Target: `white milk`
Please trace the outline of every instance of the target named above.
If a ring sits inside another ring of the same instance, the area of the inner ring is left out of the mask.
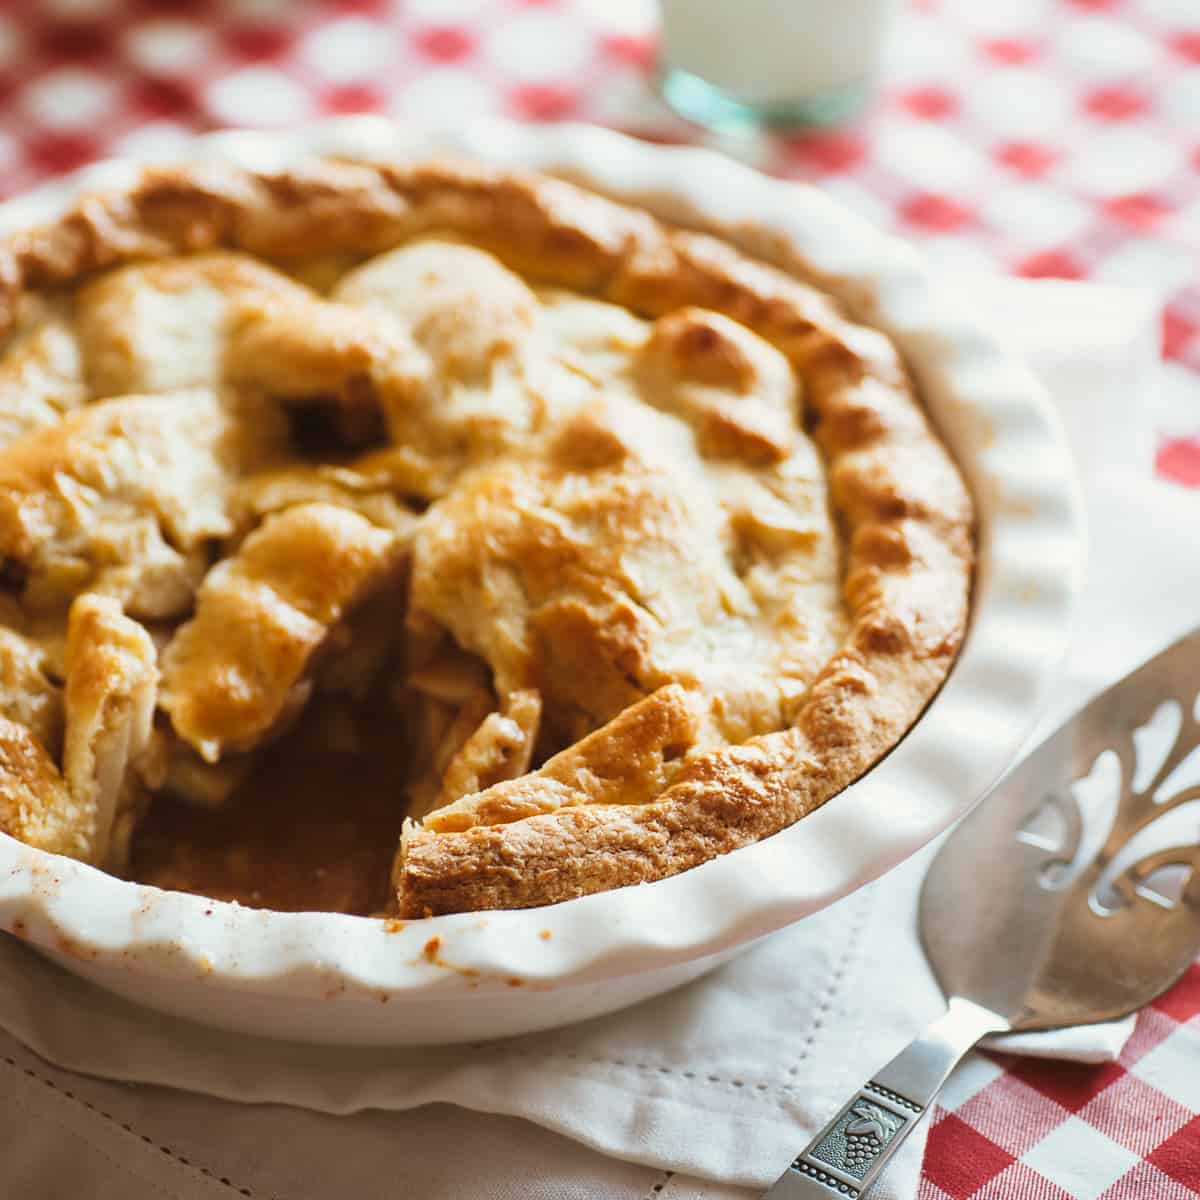
[[[661,0],[665,69],[688,72],[720,91],[728,99],[747,106],[784,107],[868,84],[874,75],[893,0]]]

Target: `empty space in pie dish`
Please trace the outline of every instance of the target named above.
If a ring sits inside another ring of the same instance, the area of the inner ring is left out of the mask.
[[[126,165],[93,172],[107,188],[80,219],[18,244],[26,282],[0,380],[7,425],[0,433],[5,573],[0,768],[21,796],[0,840],[2,924],[112,988],[220,1025],[330,1040],[447,1040],[534,1028],[600,1012],[681,981],[738,947],[845,894],[911,852],[968,807],[1018,743],[1061,644],[1078,571],[1078,505],[1059,430],[1037,385],[929,282],[915,256],[816,195],[694,151],[667,151],[590,129],[420,139],[380,121],[349,120],[290,135],[199,138],[186,168],[143,178]],[[76,184],[20,201],[19,215],[51,226]],[[270,146],[278,175],[244,169]]]

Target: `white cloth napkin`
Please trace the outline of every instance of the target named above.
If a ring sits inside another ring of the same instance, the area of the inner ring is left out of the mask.
[[[0,938],[0,1027],[0,1155],[0,1195],[40,1200],[67,1195],[302,1200],[342,1197],[610,1197],[628,1200],[736,1200],[773,1179],[832,1110],[939,1010],[939,997],[913,935],[916,896],[927,854],[822,913],[776,935],[704,980],[630,1011],[561,1031],[482,1046],[389,1051],[310,1048],[216,1033],[138,1009],[51,966],[11,939]],[[1089,286],[991,281],[970,286],[972,300],[1029,353],[1055,392],[1086,461],[1093,534],[1092,566],[1073,653],[1044,727],[1193,623],[1200,563],[1178,552],[1193,537],[1200,498],[1151,481],[1148,448],[1144,394],[1156,353],[1155,305],[1146,297]],[[1115,1057],[1128,1033],[1129,1022],[1022,1041],[1027,1051],[1094,1061]],[[924,1140],[923,1127],[902,1152],[875,1194],[893,1200],[915,1197]],[[233,1105],[214,1097],[267,1103]]]

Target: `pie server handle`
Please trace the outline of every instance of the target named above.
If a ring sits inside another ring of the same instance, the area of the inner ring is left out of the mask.
[[[855,1200],[865,1196],[892,1156],[923,1115],[960,1059],[986,1034],[1008,1030],[1010,1023],[995,1013],[960,997],[953,997],[945,1013],[874,1075],[810,1142],[765,1194],[762,1200]]]

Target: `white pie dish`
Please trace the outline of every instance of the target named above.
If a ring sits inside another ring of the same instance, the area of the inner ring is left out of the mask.
[[[398,925],[332,914],[264,912],[128,883],[0,835],[0,925],[78,974],[142,1003],[222,1028],[318,1042],[398,1043],[473,1040],[536,1030],[608,1012],[693,978],[744,946],[860,887],[916,850],[966,811],[1006,765],[1032,723],[1043,686],[1060,660],[1082,563],[1081,508],[1068,451],[1055,412],[1038,383],[940,289],[910,248],[864,223],[815,190],[770,180],[709,152],[651,146],[605,131],[576,126],[541,129],[489,122],[451,133],[404,130],[380,118],[349,118],[284,134],[220,133],[189,142],[173,160],[219,159],[266,170],[320,152],[372,158],[458,153],[499,165],[539,168],[686,224],[714,225],[753,254],[795,254],[821,275],[824,286],[894,338],[918,379],[927,407],[973,489],[979,517],[979,558],[969,634],[948,682],[912,731],[882,763],[815,813],[777,835],[673,878],[534,910],[453,915]],[[81,191],[130,185],[140,165],[104,162],[0,207],[0,233],[52,219]]]

